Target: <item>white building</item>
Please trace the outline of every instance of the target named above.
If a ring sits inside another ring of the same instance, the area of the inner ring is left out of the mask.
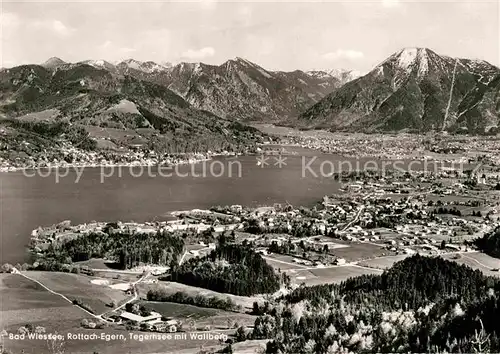
[[[126,311],[121,314],[120,315],[121,318],[125,320],[132,321],[139,324],[141,323],[145,323],[153,325],[159,322],[161,322],[161,314],[157,313],[158,312],[153,312],[148,316],[143,316],[137,315]]]
[[[342,265],[346,264],[346,260],[342,258],[338,258],[335,260],[335,264],[338,265]]]

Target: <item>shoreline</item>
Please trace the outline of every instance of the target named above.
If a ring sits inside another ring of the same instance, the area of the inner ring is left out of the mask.
[[[155,162],[156,163],[135,163],[137,162],[121,163],[102,164],[94,163],[81,163],[61,165],[47,166],[21,167],[0,167],[0,173],[4,173],[24,171],[43,170],[75,169],[84,168],[100,168],[133,167],[173,167],[177,166],[184,165],[196,164],[201,162],[210,161],[215,157],[220,156],[227,156],[225,155],[213,155],[207,158],[199,159],[190,159],[173,163],[165,163],[163,164]]]

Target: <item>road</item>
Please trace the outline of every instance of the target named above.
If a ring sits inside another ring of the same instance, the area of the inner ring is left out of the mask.
[[[141,278],[131,284],[134,293],[132,298],[128,300],[123,304],[111,310],[111,312],[115,312],[123,308],[128,304],[138,299],[138,293],[136,285],[137,284],[142,281],[146,279],[150,274],[149,272],[146,272]]]
[[[354,219],[345,226],[342,231],[343,231],[347,230],[350,226],[358,220],[361,214],[365,207],[364,205],[361,205],[359,210]],[[370,193],[363,197],[363,200],[365,200],[373,195],[373,193]]]
[[[491,270],[493,268],[490,266],[488,266],[474,258],[468,256],[463,253],[461,253],[462,257],[469,259],[473,261],[483,267],[487,269],[487,270]]]
[[[295,268],[286,269],[282,271],[286,271],[285,272],[293,270],[293,271],[310,270],[329,269],[333,268],[348,267],[355,267],[372,270],[378,271],[382,271],[381,269],[375,268],[360,266],[357,261],[340,265],[332,265],[321,267],[314,266],[312,267],[298,264],[280,260],[274,258],[263,256],[262,258],[266,259],[271,261],[293,266]]]
[[[181,257],[181,259],[179,261],[179,266],[181,266],[183,262],[185,257],[188,253],[188,251],[185,251]]]
[[[73,305],[73,301],[69,299],[69,298],[62,294],[52,290],[39,281],[30,277],[27,275],[21,272],[15,268],[13,268],[12,273],[12,274],[16,274],[21,276],[31,281],[36,283],[42,287],[49,292],[60,297],[66,301]],[[80,309],[89,315],[97,319],[103,320],[107,322],[107,321],[103,319],[101,315],[96,315],[81,307],[82,306],[76,306]]]
[[[106,272],[115,273],[132,274],[136,275],[144,273],[142,272],[144,271],[140,271],[122,270],[118,270],[106,268],[107,269],[95,268],[90,269],[95,272]]]
[[[57,292],[49,288],[38,280],[34,279],[14,268],[13,267],[12,274],[16,274],[36,283],[42,287],[49,292],[60,297],[73,305],[73,301],[67,297],[63,294]],[[128,304],[138,299],[138,293],[136,285],[140,282],[145,280],[150,274],[146,272],[141,278],[131,284],[134,292],[133,296],[123,304],[105,313],[116,312],[124,307]],[[81,306],[76,306],[90,316],[92,317],[106,322],[110,322],[102,317],[104,314],[97,315],[90,312]]]
[[[385,256],[381,256],[363,260],[356,261],[339,265],[331,265],[322,267],[312,266],[307,266],[280,260],[270,257],[263,256],[263,258],[274,262],[282,263],[288,265],[293,266],[293,268],[286,269],[285,272],[292,271],[312,270],[325,269],[337,268],[344,267],[355,267],[368,270],[372,270],[382,272],[385,270],[383,269],[359,265],[360,262],[367,261],[397,257],[397,255],[389,255]],[[460,254],[464,257],[472,260],[484,267],[488,269],[492,268],[485,265],[473,258],[467,256],[464,254],[471,253],[476,253],[479,251],[458,251],[454,252],[448,252],[444,254]]]

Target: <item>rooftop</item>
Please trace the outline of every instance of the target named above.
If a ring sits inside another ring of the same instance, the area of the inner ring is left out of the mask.
[[[161,314],[152,311],[150,315],[145,317],[128,312],[124,312],[119,316],[125,319],[137,322],[144,322],[154,320],[160,318],[161,318]]]

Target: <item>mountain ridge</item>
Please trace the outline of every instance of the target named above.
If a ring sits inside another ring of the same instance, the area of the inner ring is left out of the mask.
[[[130,76],[167,87],[178,94],[198,109],[205,110],[225,118],[244,121],[286,121],[296,117],[308,107],[345,83],[356,77],[352,71],[332,69],[319,75],[300,70],[290,72],[268,70],[259,65],[241,57],[236,57],[218,65],[182,62],[175,65],[169,63],[159,64],[152,61],[143,61],[128,59],[113,64],[105,60],[86,60],[75,63],[61,63],[45,66],[48,70],[62,70],[81,65],[89,65],[99,69],[103,69],[115,76]]]
[[[16,158],[16,150],[21,148],[23,160],[35,150],[42,155],[45,150],[53,150],[50,144],[57,146],[56,141],[46,145],[46,140],[25,130],[32,126],[43,131],[61,123],[83,128],[105,148],[116,149],[129,148],[136,136],[143,145],[155,150],[166,152],[244,151],[254,145],[260,134],[254,129],[217,116],[209,112],[197,109],[166,87],[109,70],[106,62],[85,62],[48,69],[39,65],[25,65],[5,70],[0,73],[0,128],[7,133],[0,138],[7,150],[0,149],[0,156],[9,159]],[[28,144],[10,146],[8,141],[23,141]],[[112,132],[117,138],[111,139],[101,134],[107,131]]]
[[[73,77],[78,71],[88,71],[90,66],[95,69],[92,79],[84,83],[91,89],[110,89],[105,85],[115,85],[114,89],[119,89],[119,83],[129,77],[168,89],[179,96],[195,109],[208,112],[227,120],[247,122],[255,121],[311,128],[323,127],[334,130],[371,132],[376,131],[408,131],[413,132],[440,131],[482,133],[498,130],[500,110],[498,88],[500,69],[483,60],[456,58],[438,54],[429,48],[407,47],[393,53],[364,75],[344,69],[279,71],[268,70],[259,65],[241,57],[230,59],[219,65],[182,62],[174,65],[129,59],[113,64],[104,60],[87,60],[76,63],[67,63],[58,58],[51,58],[40,66],[28,66],[37,72],[42,68],[47,71],[42,76],[50,74],[62,81],[66,80],[78,86]],[[36,97],[36,93],[32,86],[21,89]],[[2,69],[5,74],[13,69]]]
[[[433,130],[464,131],[478,133],[483,133],[489,128],[498,126],[499,120],[498,93],[491,92],[486,88],[500,73],[499,68],[485,61],[441,56],[427,48],[403,48],[378,64],[367,74],[347,83],[305,111],[299,118],[299,123],[311,127],[320,125],[334,130],[357,131],[394,131],[407,130],[417,132]],[[489,105],[483,113],[473,109],[467,104],[466,97],[472,102],[482,101],[486,92],[491,96]],[[475,91],[483,92],[480,97],[473,95]]]

